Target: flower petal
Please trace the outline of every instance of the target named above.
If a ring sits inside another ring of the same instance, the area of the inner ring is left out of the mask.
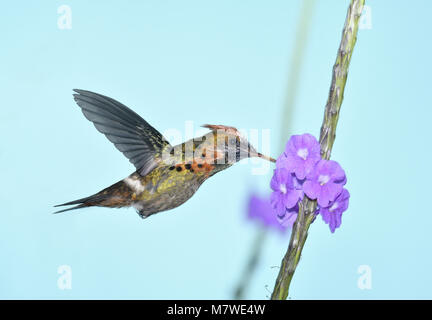
[[[285,153],[284,151],[277,159],[276,162],[276,167],[277,169],[284,168],[288,168],[289,162]]]
[[[275,169],[274,172],[273,176],[270,183],[270,186],[272,190],[277,191],[279,190],[279,186],[278,177],[276,174],[276,170],[278,169]]]
[[[329,206],[329,203],[335,201],[336,199],[341,193],[343,189],[343,185],[337,184],[329,183],[324,186],[321,189],[320,195],[318,197],[318,202],[321,206],[325,207]]]
[[[307,162],[302,160],[297,160],[297,164],[295,168],[294,169],[295,174],[298,179],[301,180],[305,179],[306,173],[306,166]]]
[[[284,204],[282,194],[279,192],[276,191],[272,193],[270,198],[270,202],[274,211],[277,215],[283,214],[284,213],[286,209]]]
[[[281,224],[274,211],[270,203],[270,196],[261,197],[254,194],[250,194],[249,198],[248,209],[248,218],[254,221],[261,223],[264,227],[282,232],[286,232],[286,228]]]
[[[303,190],[306,195],[311,199],[317,199],[320,190],[319,185],[319,184],[314,181],[308,180],[306,180],[303,184]]]
[[[299,212],[295,210],[290,210],[286,212],[286,213],[283,217],[279,219],[280,224],[284,227],[288,228],[292,228],[296,220],[298,213]],[[298,206],[297,209],[298,210]]]
[[[284,204],[287,209],[293,208],[298,202],[302,193],[301,190],[291,189],[284,195],[283,200]]]
[[[330,198],[332,197],[331,196],[328,188],[320,188],[319,195],[318,193],[317,199],[318,205],[321,207],[326,207],[330,205],[331,200],[335,200]]]

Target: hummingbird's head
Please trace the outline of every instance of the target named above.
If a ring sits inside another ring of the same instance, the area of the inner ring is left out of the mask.
[[[208,128],[213,131],[214,143],[219,151],[223,152],[225,160],[229,163],[234,163],[246,158],[257,157],[273,162],[277,162],[275,159],[260,153],[250,144],[246,137],[239,132],[236,128],[222,125],[211,125],[207,124],[202,127]]]

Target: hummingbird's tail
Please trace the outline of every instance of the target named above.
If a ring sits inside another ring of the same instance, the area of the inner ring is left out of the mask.
[[[55,207],[66,206],[77,204],[76,206],[54,212],[54,214],[60,213],[68,211],[82,208],[92,206],[97,206],[99,202],[100,203],[101,203],[108,198],[107,196],[101,197],[101,195],[97,194],[95,194],[95,195],[80,199],[61,204],[53,206]]]
[[[76,204],[76,206],[54,212],[55,214],[77,209],[94,206],[109,207],[120,207],[129,206],[131,203],[130,199],[131,189],[122,181],[120,181],[115,184],[91,196],[76,200],[53,206],[56,207],[74,205]]]

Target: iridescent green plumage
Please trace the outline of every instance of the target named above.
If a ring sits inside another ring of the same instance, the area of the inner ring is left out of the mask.
[[[147,217],[152,214],[177,207],[190,198],[204,181],[216,173],[247,157],[260,157],[274,162],[275,160],[257,152],[235,128],[218,125],[204,125],[212,131],[199,138],[195,138],[173,147],[167,141],[160,133],[134,112],[120,103],[108,97],[84,90],[75,90],[74,98],[88,120],[92,121],[96,128],[108,138],[136,167],[136,172],[124,179],[92,196],[60,205],[78,205],[58,212],[92,206],[115,207],[125,207],[132,206],[136,208],[141,217]]]

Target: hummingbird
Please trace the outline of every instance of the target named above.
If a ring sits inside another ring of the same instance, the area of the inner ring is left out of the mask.
[[[134,207],[141,218],[146,218],[153,214],[178,207],[194,195],[203,182],[215,174],[246,158],[257,157],[273,162],[277,160],[258,152],[236,128],[222,125],[202,125],[211,131],[201,137],[191,139],[173,147],[160,133],[135,112],[119,102],[106,96],[85,90],[74,89],[74,99],[86,118],[93,123],[97,130],[102,133],[113,143],[116,148],[124,154],[135,167],[136,171],[120,181],[91,196],[54,206],[74,206],[54,213],[58,213],[93,206],[114,208],[127,207]]]

